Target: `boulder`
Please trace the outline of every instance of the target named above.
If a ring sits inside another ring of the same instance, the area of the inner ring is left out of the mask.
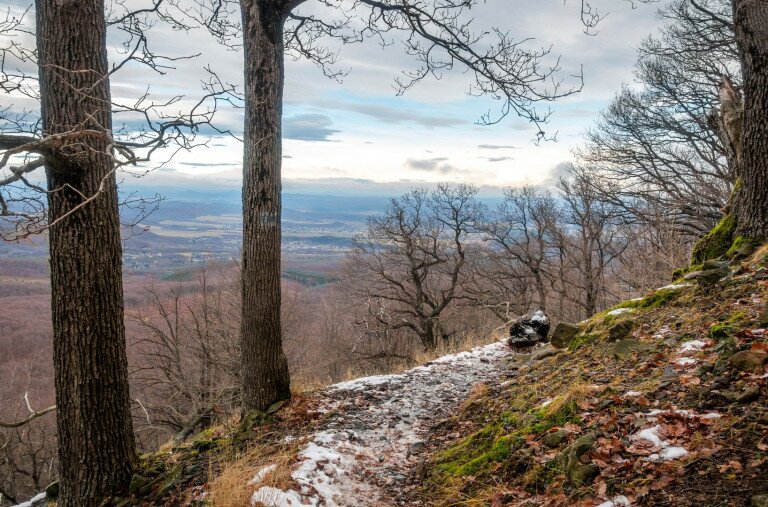
[[[567,347],[579,332],[579,328],[577,325],[565,322],[559,322],[555,328],[550,338],[550,343],[556,347],[561,348]]]
[[[517,319],[510,328],[510,334],[509,345],[514,348],[521,348],[530,347],[546,340],[550,327],[550,321],[543,311],[539,310],[531,314],[528,314]]]
[[[741,371],[761,371],[766,362],[768,362],[768,353],[757,350],[746,350],[735,353],[727,360],[732,367]]]

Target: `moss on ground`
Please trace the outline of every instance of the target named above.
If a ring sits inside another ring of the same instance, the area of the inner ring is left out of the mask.
[[[754,472],[726,475],[717,468],[733,459],[744,464],[757,457],[739,442],[762,437],[768,430],[768,412],[759,401],[746,407],[712,394],[712,383],[728,377],[737,395],[749,378],[729,374],[728,357],[757,340],[759,348],[768,346],[768,340],[748,330],[758,325],[768,299],[768,284],[762,281],[760,262],[768,262],[768,245],[754,252],[740,268],[742,273],[711,289],[695,285],[674,289],[659,289],[638,300],[625,301],[578,324],[581,331],[569,345],[554,356],[541,360],[518,363],[512,382],[489,387],[489,392],[472,404],[472,414],[461,414],[444,430],[449,437],[428,464],[423,488],[413,497],[432,506],[531,505],[596,505],[616,495],[637,495],[638,504],[693,506],[728,503],[723,490],[746,506],[755,491],[764,491],[768,475],[768,460]],[[722,414],[722,430],[715,421],[700,424],[671,417],[666,423],[690,426],[692,433],[676,437],[695,459],[682,459],[664,466],[650,466],[645,455],[633,448],[633,435],[650,424],[643,416],[651,408],[664,410],[669,407],[695,412],[714,411]],[[595,448],[578,461],[580,465],[599,464],[599,473],[592,484],[575,482],[557,458],[588,433],[596,436]],[[606,340],[610,327],[626,320],[635,321],[631,354],[615,355],[616,344]],[[699,365],[685,370],[675,363],[682,343],[711,336],[718,342],[695,355]],[[734,429],[730,421],[746,418],[742,429]],[[608,313],[621,307],[634,310],[613,316]],[[668,475],[674,464],[680,474]],[[702,268],[694,264],[684,271]],[[713,446],[720,450],[711,456]]]
[[[698,241],[694,247],[692,255],[692,264],[702,263],[705,261],[718,258],[724,256],[730,249],[734,241],[734,236],[737,224],[734,213],[729,213],[706,235]]]

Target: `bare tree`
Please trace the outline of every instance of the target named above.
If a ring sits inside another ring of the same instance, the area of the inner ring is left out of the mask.
[[[639,219],[652,219],[658,209],[674,218],[679,229],[695,237],[707,232],[721,217],[735,179],[735,171],[728,143],[718,125],[716,111],[719,105],[717,89],[724,74],[740,81],[740,75],[729,0],[677,0],[659,12],[665,23],[659,33],[646,39],[639,48],[635,74],[638,87],[624,87],[601,117],[596,126],[588,132],[586,146],[577,153],[584,165],[597,176],[591,180],[604,196]]]
[[[568,268],[573,271],[569,276],[563,276],[562,293],[563,297],[574,302],[582,308],[581,318],[589,317],[606,306],[609,298],[608,270],[623,253],[629,243],[630,229],[622,223],[620,210],[613,204],[601,199],[601,195],[595,191],[594,185],[585,178],[592,177],[574,172],[560,180],[559,186],[564,204],[562,212],[567,237],[565,241],[568,260]],[[613,295],[612,299],[617,299],[619,295]]]
[[[359,324],[364,335],[378,334],[377,338],[401,330],[406,330],[419,340],[425,349],[433,349],[452,334],[443,321],[444,312],[459,296],[467,277],[467,246],[474,224],[481,219],[482,206],[476,199],[477,188],[464,185],[453,187],[441,185],[433,192],[417,190],[391,201],[382,217],[370,217],[367,234],[356,239],[354,250],[347,262],[344,285],[349,296],[363,302],[367,310]]]
[[[162,293],[155,288],[147,289],[152,301],[151,312],[144,312],[135,319],[147,331],[135,344],[141,358],[132,372],[134,397],[138,407],[137,432],[165,432],[180,440],[209,425],[220,416],[228,416],[239,403],[239,353],[238,332],[239,298],[237,291],[237,278],[222,267],[213,270],[212,277],[206,268],[199,273],[196,293],[186,296],[181,286]]]
[[[496,276],[501,275],[508,280],[523,276],[528,281],[534,292],[535,296],[531,304],[537,309],[547,311],[548,306],[547,289],[550,272],[550,260],[558,247],[557,218],[557,206],[551,195],[534,187],[528,186],[520,188],[507,188],[504,192],[505,199],[479,228],[490,243],[492,254],[497,257],[496,266],[505,266]]]

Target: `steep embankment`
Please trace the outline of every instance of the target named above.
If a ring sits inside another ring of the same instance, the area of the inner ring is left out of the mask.
[[[553,337],[563,348],[552,348],[546,358],[537,361],[525,354],[516,356],[511,378],[469,401],[443,432],[459,438],[436,439],[423,488],[410,499],[430,505],[554,506],[575,505],[610,507],[631,505],[700,506],[738,505],[768,507],[768,413],[766,409],[768,345],[766,341],[768,284],[768,250],[762,249],[746,263],[711,262],[673,284],[597,315],[573,327],[561,326]]]

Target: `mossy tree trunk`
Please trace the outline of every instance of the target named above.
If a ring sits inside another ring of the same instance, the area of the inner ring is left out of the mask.
[[[736,234],[760,241],[768,240],[768,0],[733,0],[733,10],[736,38],[740,56],[743,75],[744,110],[743,141],[739,172],[741,184],[734,197],[734,211],[737,222]]]

